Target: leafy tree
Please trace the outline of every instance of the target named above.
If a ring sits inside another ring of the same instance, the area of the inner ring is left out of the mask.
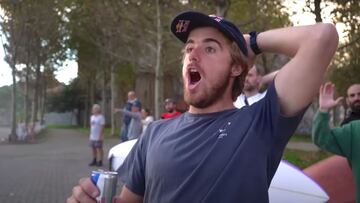
[[[49,112],[65,112],[72,111],[75,109],[83,109],[83,104],[84,104],[83,100],[86,98],[80,96],[80,95],[84,95],[83,91],[80,87],[79,83],[79,79],[75,79],[68,85],[62,86],[62,88],[60,89],[54,89],[50,94],[46,104],[48,113]]]

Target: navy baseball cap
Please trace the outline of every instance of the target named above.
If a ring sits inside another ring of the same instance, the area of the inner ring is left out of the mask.
[[[212,27],[216,28],[224,34],[228,38],[235,41],[243,54],[246,56],[248,56],[247,46],[243,35],[239,29],[232,23],[221,17],[213,15],[206,15],[202,13],[194,11],[188,11],[178,14],[173,20],[171,24],[171,30],[174,35],[183,42],[186,43],[190,32],[194,29],[200,27]]]

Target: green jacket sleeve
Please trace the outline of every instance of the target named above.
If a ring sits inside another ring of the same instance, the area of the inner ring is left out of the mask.
[[[330,129],[329,122],[329,113],[317,112],[313,122],[312,135],[313,142],[318,146],[323,149],[338,155],[344,156],[351,159],[352,153],[352,139],[354,135],[351,124],[348,124],[343,126]]]

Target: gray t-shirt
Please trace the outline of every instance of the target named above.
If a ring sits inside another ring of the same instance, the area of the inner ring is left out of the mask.
[[[304,112],[292,117],[281,116],[274,83],[269,87],[266,97],[251,106],[247,106],[241,109],[233,109],[215,113],[203,114],[195,114],[187,113],[172,119],[153,122],[136,144],[123,164],[118,171],[121,179],[131,191],[144,197],[144,202],[156,203],[223,202],[268,202],[268,188],[279,163],[284,149],[288,140],[295,130]]]
[[[142,128],[143,128],[141,120],[141,113],[139,112],[133,112],[125,110],[120,110],[123,114],[130,117],[131,119],[130,123],[129,124],[128,133],[127,135],[129,140],[136,139],[142,134]]]

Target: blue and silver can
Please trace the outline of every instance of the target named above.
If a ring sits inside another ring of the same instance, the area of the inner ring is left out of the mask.
[[[117,172],[109,171],[98,170],[94,170],[91,174],[91,179],[93,183],[97,186],[100,192],[100,194],[96,199],[98,203],[112,203],[113,199],[116,195],[117,179]]]

